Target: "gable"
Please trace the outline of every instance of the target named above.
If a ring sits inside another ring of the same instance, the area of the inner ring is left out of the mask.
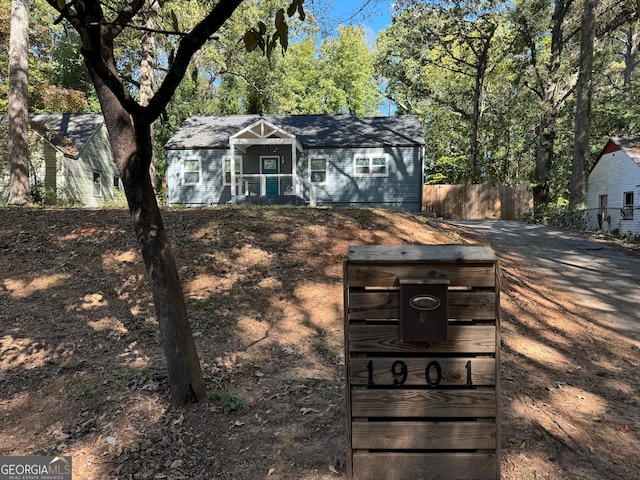
[[[627,139],[616,137],[612,137],[608,141],[589,171],[591,173],[602,158],[606,155],[620,151],[622,152],[639,166],[640,166],[640,139]]]
[[[233,135],[230,136],[231,139],[236,139],[240,138],[253,139],[286,138],[292,139],[296,136],[287,132],[263,119],[261,119]]]
[[[237,148],[246,153],[247,147],[254,145],[269,145],[273,144],[278,145],[284,145],[286,144],[295,145],[300,152],[304,149],[294,134],[288,132],[280,128],[261,118],[261,119],[229,137],[229,144]]]
[[[90,113],[63,113],[59,114],[42,114],[30,115],[30,128],[64,155],[71,158],[78,158],[82,151],[92,138],[104,125],[104,120],[102,114]]]

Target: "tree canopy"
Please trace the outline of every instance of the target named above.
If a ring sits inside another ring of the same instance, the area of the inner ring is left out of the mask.
[[[373,49],[367,46],[365,29],[356,23],[367,19],[356,15],[352,25],[337,26],[330,36],[317,22],[312,12],[327,6],[323,3],[309,4],[306,21],[288,18],[285,57],[272,41],[279,28],[268,19],[276,19],[280,7],[286,13],[287,5],[277,0],[251,0],[243,3],[194,55],[170,102],[161,112],[155,131],[160,176],[162,172],[162,145],[189,115],[202,114],[276,113],[352,113],[358,115],[378,115],[384,98],[394,114],[419,114],[426,127],[427,182],[434,183],[482,182],[512,185],[528,182],[533,185],[541,212],[569,200],[572,189],[571,171],[587,173],[597,153],[609,136],[637,137],[640,127],[640,111],[635,101],[639,86],[636,76],[638,24],[637,4],[628,0],[598,2],[594,9],[595,25],[588,136],[579,136],[576,129],[577,88],[581,65],[582,21],[586,0],[518,0],[514,2],[495,0],[402,0],[393,4],[390,24],[380,34]],[[77,56],[78,33],[52,11],[44,0],[34,0],[30,14],[30,77],[29,98],[31,111],[97,111],[100,107],[88,73]],[[168,75],[180,41],[213,6],[209,3],[176,0],[162,4],[153,29],[156,55],[155,87]],[[115,44],[122,77],[134,100],[138,98],[144,13],[149,8],[143,7]],[[584,165],[573,168],[577,136],[580,145],[587,144]],[[8,46],[8,15],[0,15],[0,42]],[[6,75],[6,48],[0,51],[0,76]],[[247,46],[266,52],[264,56],[248,53]],[[0,95],[0,110],[6,111],[6,96]],[[8,12],[8,0],[0,2],[0,12]],[[0,93],[7,88],[7,81],[0,81]]]
[[[609,135],[637,136],[639,127],[635,98],[638,84],[635,73],[637,42],[637,5],[633,2],[599,2],[592,12],[596,27],[594,37],[594,68],[584,70],[594,74],[589,84],[592,126],[583,136],[584,124],[575,129],[578,73],[587,56],[581,56],[582,20],[592,4],[586,1],[560,0],[555,1],[525,0],[510,2],[487,0],[420,1],[405,0],[396,3],[391,25],[379,36],[376,47],[376,71],[385,85],[385,95],[397,104],[399,111],[421,115],[426,125],[427,180],[432,183],[465,182],[497,183],[509,185],[530,182],[534,188],[537,211],[542,212],[568,200],[570,191],[582,188],[570,181],[575,141],[586,144],[586,161],[575,168],[586,173]]]

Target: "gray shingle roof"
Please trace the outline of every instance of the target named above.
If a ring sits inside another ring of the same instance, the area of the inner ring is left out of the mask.
[[[80,153],[95,132],[105,123],[102,114],[94,113],[51,113],[49,114],[42,114],[30,115],[30,126],[67,157],[77,158]]]
[[[424,145],[424,132],[417,117],[411,116],[361,118],[351,115],[233,115],[231,116],[196,116],[188,119],[164,147],[168,149],[219,149],[229,148],[229,137],[263,119],[281,129],[296,136],[303,146],[309,148],[332,147],[363,147]]]

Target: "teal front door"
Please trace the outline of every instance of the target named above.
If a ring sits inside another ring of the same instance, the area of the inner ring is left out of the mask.
[[[279,157],[275,157],[261,157],[261,173],[266,176],[266,188],[265,195],[279,195],[279,179],[277,175],[279,174]]]

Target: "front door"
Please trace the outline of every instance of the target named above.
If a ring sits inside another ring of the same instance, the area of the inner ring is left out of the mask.
[[[261,157],[261,173],[266,176],[266,188],[265,195],[279,195],[279,177],[277,176],[279,173],[279,157],[275,156],[276,157]]]

